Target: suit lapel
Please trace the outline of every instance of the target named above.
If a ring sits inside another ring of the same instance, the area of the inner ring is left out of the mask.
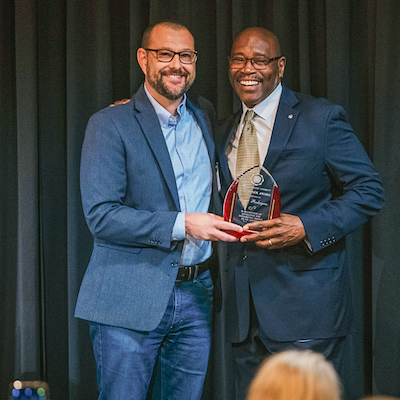
[[[298,103],[297,99],[292,91],[284,87],[283,90],[278,108],[272,133],[269,148],[263,165],[268,171],[272,171],[273,168],[278,160],[281,153],[286,146],[291,134],[299,113],[299,111],[293,108]]]
[[[298,116],[299,111],[293,108],[298,102],[294,92],[284,86],[283,89],[275,120],[274,126],[268,151],[263,164],[266,169],[271,171],[278,160],[280,155],[287,144]],[[235,133],[243,110],[239,110],[233,117],[227,119],[225,123],[221,127],[221,140],[218,146],[218,155],[220,162],[221,174],[222,180],[221,185],[222,187],[221,194],[224,194],[233,180],[228,164],[226,154],[226,150]]]
[[[169,153],[159,122],[158,117],[147,96],[142,86],[133,98],[135,108],[138,112],[136,117],[140,125],[152,151],[159,165],[164,178],[174,200],[177,210],[180,210],[179,199],[174,172]],[[187,100],[187,105],[194,117],[203,135],[209,156],[211,165],[213,166],[215,157],[215,148],[213,140],[211,136],[211,124],[209,120],[204,114],[202,110],[194,106],[193,103]],[[215,179],[214,167],[213,169],[213,176]]]
[[[211,135],[211,123],[208,117],[204,114],[202,110],[198,108],[187,98],[187,107],[190,111],[194,117],[196,122],[201,130],[203,137],[205,141],[211,164],[212,165],[214,164],[215,156],[215,148],[212,136]]]
[[[236,132],[239,123],[242,110],[240,110],[230,118],[227,121],[221,128],[221,139],[220,144],[218,147],[218,156],[220,161],[221,181],[221,194],[225,194],[229,186],[232,182],[233,178],[230,171],[226,154],[226,151],[232,139]]]
[[[212,137],[212,129],[210,120],[207,114],[203,112],[203,110],[197,107],[187,98],[187,107],[194,117],[196,122],[201,130],[203,137],[205,141],[209,157],[212,170],[212,197],[213,201],[210,202],[210,206],[209,211],[219,214],[221,212],[218,200],[219,199],[214,197],[218,195],[218,188],[216,170],[214,167],[215,161],[215,146],[214,141]]]
[[[160,170],[164,177],[166,183],[174,200],[177,211],[180,210],[179,200],[175,177],[170,157],[160,125],[157,115],[146,95],[142,86],[133,98],[135,108],[138,112],[136,116],[150,147],[160,167]]]

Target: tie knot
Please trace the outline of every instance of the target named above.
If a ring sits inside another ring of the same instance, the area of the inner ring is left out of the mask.
[[[246,115],[245,113],[245,118],[246,122],[252,121],[252,120],[255,116],[256,115],[254,111],[252,110],[247,110]]]

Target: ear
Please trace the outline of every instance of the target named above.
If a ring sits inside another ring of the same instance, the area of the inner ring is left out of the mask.
[[[142,70],[145,75],[146,75],[147,59],[147,51],[143,48],[139,48],[137,51],[137,59],[138,63]]]
[[[286,64],[286,59],[285,57],[281,57],[278,61],[279,74],[279,78],[282,79],[283,77]]]

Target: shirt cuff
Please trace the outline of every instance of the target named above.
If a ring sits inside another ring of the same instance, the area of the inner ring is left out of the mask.
[[[186,235],[185,228],[185,213],[179,212],[175,221],[172,232],[172,241],[179,241],[185,239],[185,233]]]
[[[313,252],[313,250],[311,244],[311,243],[307,237],[303,239],[306,245],[311,252]]]

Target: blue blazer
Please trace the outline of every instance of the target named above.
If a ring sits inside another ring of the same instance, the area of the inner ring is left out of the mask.
[[[92,116],[87,124],[81,159],[81,191],[84,214],[89,228],[94,238],[93,252],[80,288],[75,313],[76,317],[105,324],[145,331],[154,330],[161,320],[174,285],[181,257],[183,242],[171,242],[172,229],[180,208],[175,178],[169,154],[157,115],[141,86],[128,104],[103,109]],[[211,134],[211,122],[208,114],[188,100],[187,105],[202,131],[208,150],[211,165],[214,166],[214,146]],[[200,98],[198,102],[211,110],[211,104]],[[213,166],[214,183],[215,174]]]
[[[382,185],[374,167],[347,120],[343,108],[332,104],[326,100],[296,93],[284,86],[264,166],[276,180],[281,196],[281,212],[300,216],[313,251],[309,251],[304,242],[291,247],[273,251],[257,247],[254,243],[232,243],[222,245],[220,257],[227,287],[224,299],[225,303],[228,339],[232,342],[241,342],[246,338],[249,327],[249,308],[250,290],[261,327],[269,338],[276,341],[291,341],[344,336],[349,332],[351,321],[351,303],[349,277],[346,259],[345,235],[353,231],[379,210],[384,202]],[[217,151],[221,166],[222,198],[232,180],[226,159],[225,151],[237,128],[241,113],[240,112],[219,123],[216,130]]]

